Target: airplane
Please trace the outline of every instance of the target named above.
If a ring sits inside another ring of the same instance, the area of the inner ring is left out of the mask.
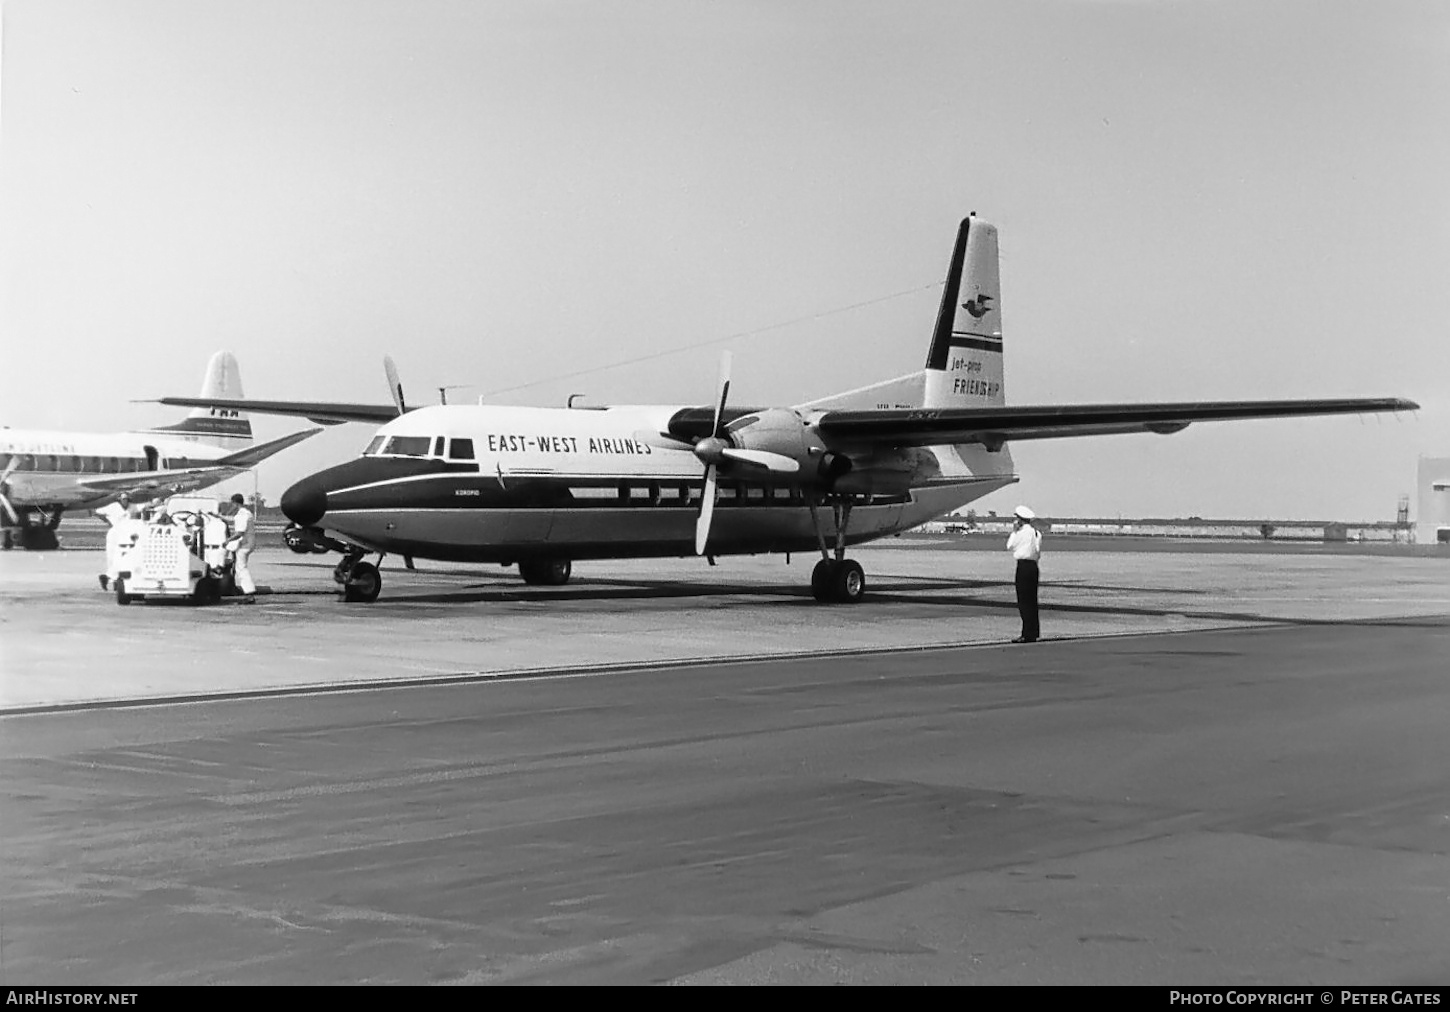
[[[456,561],[514,564],[529,584],[563,585],[577,560],[728,555],[819,551],[810,586],[817,601],[853,603],[865,595],[866,574],[845,548],[901,532],[1018,481],[1009,446],[1012,441],[1140,432],[1170,434],[1198,421],[1413,410],[1419,405],[1399,398],[1008,406],[1005,400],[997,228],[973,215],[961,222],[953,245],[940,309],[929,339],[925,367],[913,373],[792,407],[739,407],[729,404],[729,352],[723,354],[717,396],[711,405],[633,405],[553,408],[447,404],[408,408],[390,358],[385,361],[393,405],[164,397],[160,403],[296,415],[326,424],[361,421],[381,424],[360,457],[307,476],[287,489],[281,500],[293,549],[341,552],[334,575],[346,601],[377,599],[383,580],[369,554]]]
[[[116,500],[123,491],[135,497],[166,495],[203,488],[243,473],[266,458],[321,431],[314,427],[254,446],[250,420],[237,409],[197,408],[179,422],[142,430],[111,433],[0,429],[0,520],[3,524],[3,549],[10,549],[13,543],[35,550],[58,548],[57,529],[65,511],[94,509]],[[208,362],[201,393],[203,397],[242,396],[238,363],[232,352],[218,351]]]

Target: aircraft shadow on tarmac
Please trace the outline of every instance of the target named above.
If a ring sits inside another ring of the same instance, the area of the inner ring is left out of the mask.
[[[349,607],[391,611],[391,606],[538,603],[662,601],[740,596],[769,600],[774,605],[819,609],[808,588],[792,583],[779,584],[703,582],[664,578],[657,580],[575,578],[567,588],[518,587],[515,575],[503,572],[495,579],[508,586],[495,586],[492,580],[480,582],[476,574],[441,573],[428,576],[459,576],[468,581],[455,589],[392,590],[376,603]],[[849,613],[868,615],[872,605],[932,606],[955,609],[987,609],[1016,613],[1011,581],[915,576],[908,578],[885,579],[869,584],[866,599]],[[1044,584],[1040,606],[1043,614],[1180,618],[1204,621],[1309,626],[1343,624],[1343,620],[1290,617],[1250,611],[1208,610],[1104,603],[1092,604],[1051,601],[1051,584]],[[1076,591],[1191,594],[1207,596],[1209,591],[1071,583],[1062,585]],[[335,596],[331,588],[276,592],[268,597]]]

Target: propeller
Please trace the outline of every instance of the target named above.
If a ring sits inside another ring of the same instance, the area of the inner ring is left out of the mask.
[[[696,456],[706,465],[700,513],[697,519],[695,545],[697,555],[703,555],[708,541],[718,489],[717,478],[718,465],[728,444],[723,435],[722,420],[730,385],[731,353],[727,350],[722,352],[720,367],[719,390],[711,432],[711,436],[699,440],[693,447]]]

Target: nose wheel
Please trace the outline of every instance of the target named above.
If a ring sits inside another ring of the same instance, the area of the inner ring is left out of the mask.
[[[380,594],[382,583],[381,573],[377,565],[362,561],[362,554],[350,553],[335,568],[334,579],[341,587],[343,601],[353,603],[369,603],[375,601]]]

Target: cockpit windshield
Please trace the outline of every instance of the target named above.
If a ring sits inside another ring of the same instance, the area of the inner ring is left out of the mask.
[[[364,455],[388,455],[422,457],[430,456],[433,444],[433,436],[386,436],[378,435],[369,445]]]

